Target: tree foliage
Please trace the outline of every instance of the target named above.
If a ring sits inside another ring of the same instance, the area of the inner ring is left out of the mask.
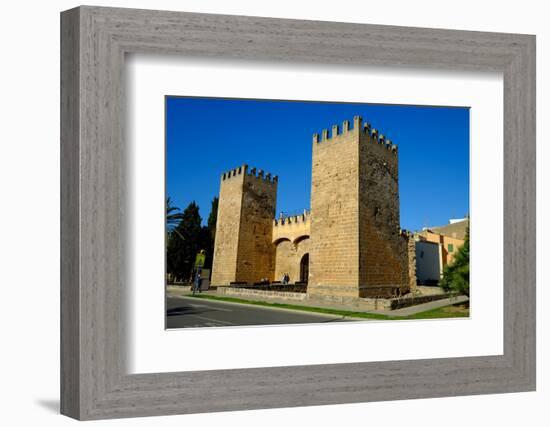
[[[176,225],[178,225],[183,216],[179,208],[173,205],[170,196],[166,200],[166,226],[168,230],[172,231]]]
[[[218,197],[214,197],[211,203],[211,210],[207,221],[207,225],[208,229],[210,232],[212,240],[213,241],[215,237],[216,227],[218,208],[219,201]]]
[[[172,206],[168,197],[166,210],[167,220],[166,263],[166,270],[175,280],[187,282],[192,280],[193,271],[196,255],[201,250],[205,250],[206,254],[206,259],[204,268],[211,268],[212,262],[213,248],[217,211],[211,222],[212,213],[210,214],[207,226],[201,226],[202,220],[199,210],[199,207],[194,201],[189,204],[184,211],[180,213],[174,213],[180,210]],[[174,223],[169,219],[169,215],[177,215]],[[212,202],[212,207],[217,206],[217,197]]]
[[[441,288],[448,292],[453,292],[469,296],[469,226],[466,231],[465,240],[463,246],[460,247],[457,252],[452,263],[445,266],[443,272],[443,277],[439,284]]]
[[[218,210],[218,204],[219,200],[218,197],[213,197],[211,204],[211,210],[207,220],[207,225],[205,229],[207,235],[203,236],[205,243],[206,259],[205,268],[211,268],[212,266],[214,247],[214,243],[216,231],[217,216]]]

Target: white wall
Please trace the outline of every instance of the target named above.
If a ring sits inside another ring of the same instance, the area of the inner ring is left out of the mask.
[[[0,309],[2,336],[0,391],[3,403],[0,419],[4,425],[62,426],[71,423],[69,419],[57,415],[59,374],[59,141],[59,11],[79,4],[72,1],[4,2],[2,9],[2,63],[0,68],[1,136],[0,175],[2,206],[0,210]],[[548,150],[541,142],[548,139],[548,124],[541,119],[549,116],[548,77],[550,73],[549,29],[543,2],[528,0],[516,2],[465,0],[444,3],[436,0],[370,2],[345,0],[334,2],[284,0],[264,2],[250,0],[128,1],[94,1],[101,5],[355,22],[525,33],[537,34],[538,114],[538,218],[548,218],[548,192],[544,185],[549,173],[541,167],[548,162]],[[111,421],[110,425],[146,425],[251,426],[299,425],[305,423],[321,426],[373,424],[419,426],[467,426],[480,422],[501,426],[544,425],[549,417],[543,405],[550,400],[550,379],[547,367],[549,336],[546,326],[550,317],[548,310],[543,314],[541,302],[548,298],[548,290],[542,286],[549,279],[547,271],[538,267],[538,361],[538,393],[527,393],[285,409]],[[549,256],[548,245],[539,244],[538,260],[544,262]],[[543,229],[541,221],[538,241],[548,240],[548,229]]]

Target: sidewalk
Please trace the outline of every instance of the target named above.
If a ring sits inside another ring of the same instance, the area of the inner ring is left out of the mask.
[[[391,316],[407,316],[426,311],[447,306],[456,304],[468,301],[470,299],[466,296],[460,295],[462,296],[453,297],[430,302],[411,306],[407,307],[386,312],[384,312]]]
[[[171,293],[174,295],[188,296],[193,294],[193,292],[191,288],[191,286],[180,286],[168,285],[166,288],[167,293]],[[213,295],[217,295],[217,291],[215,290],[210,289],[207,291],[201,291],[203,292],[196,291],[196,294]]]

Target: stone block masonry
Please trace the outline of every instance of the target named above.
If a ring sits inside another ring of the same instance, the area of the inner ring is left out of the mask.
[[[249,169],[246,164],[221,175],[220,190],[212,274],[212,283],[221,286],[226,286],[233,282],[248,282],[253,283],[264,278],[272,279],[274,268],[274,256],[275,250],[272,243],[272,232],[277,190],[277,178],[265,173],[261,170]]]
[[[312,242],[310,288],[311,294],[348,297],[389,297],[407,292],[409,288],[409,273],[407,241],[400,236],[397,147],[368,124],[363,125],[362,118],[356,115],[351,128],[350,122],[344,121],[341,132],[337,125],[333,126],[331,135],[324,129],[321,138],[315,133],[313,137],[313,150],[311,209],[311,238]]]

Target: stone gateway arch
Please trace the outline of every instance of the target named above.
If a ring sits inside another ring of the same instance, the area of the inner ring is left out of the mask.
[[[313,134],[312,149],[311,210],[296,215],[275,217],[278,177],[243,165],[221,175],[212,275],[212,285],[227,286],[233,284],[252,284],[267,280],[278,281],[287,272],[291,283],[306,282],[308,296],[340,300],[367,297],[389,297],[408,292],[415,279],[409,272],[410,253],[415,251],[411,235],[400,229],[398,178],[398,151],[396,146],[356,115],[352,123],[344,121],[341,128],[337,125],[332,126],[331,133],[326,129],[319,135]]]

